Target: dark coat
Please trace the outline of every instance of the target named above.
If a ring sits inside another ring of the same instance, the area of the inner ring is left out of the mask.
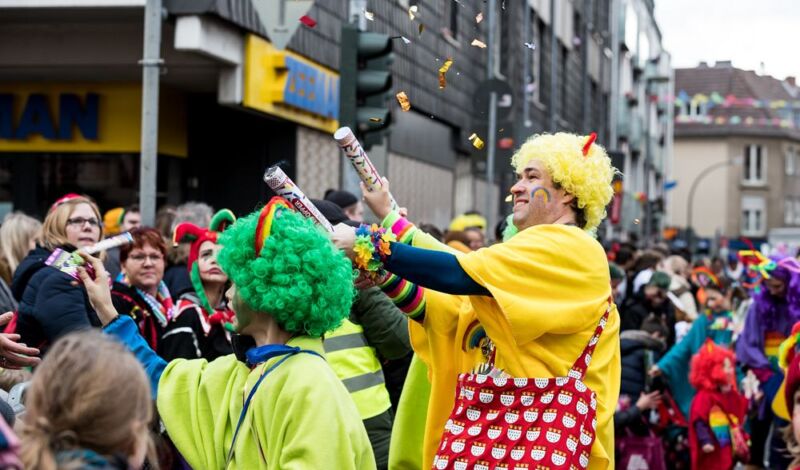
[[[665,346],[663,342],[658,340],[641,330],[629,330],[620,333],[621,362],[622,368],[620,393],[630,396],[632,401],[636,401],[645,389],[648,369],[658,361],[663,354]]]
[[[135,289],[125,284],[118,282],[114,282],[111,291],[112,302],[117,312],[121,315],[126,315],[132,317],[137,323],[140,333],[155,352],[161,355],[161,341],[166,329],[166,325],[162,325],[153,313],[149,305]]]
[[[39,348],[52,343],[62,336],[73,331],[93,327],[100,327],[101,323],[90,303],[85,288],[73,285],[74,279],[57,269],[43,264],[52,251],[37,246],[20,264],[15,273],[12,285],[12,292],[19,303],[18,314],[17,332],[21,337],[20,342]],[[71,252],[74,247],[63,247]]]

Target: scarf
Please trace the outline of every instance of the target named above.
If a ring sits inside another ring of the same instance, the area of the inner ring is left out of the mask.
[[[161,325],[162,327],[166,327],[168,322],[172,317],[174,306],[169,290],[163,280],[159,282],[156,295],[155,297],[137,287],[133,287],[142,299],[147,303],[153,315]],[[128,278],[122,271],[117,277],[116,281],[127,286],[132,287]]]

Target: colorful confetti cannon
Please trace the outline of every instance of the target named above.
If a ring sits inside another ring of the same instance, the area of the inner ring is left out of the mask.
[[[349,127],[342,127],[335,132],[333,136],[365,185],[368,191],[373,191],[382,188],[383,184],[380,175],[365,152],[352,131]],[[392,210],[398,210],[399,207],[394,198],[390,195],[392,206]]]
[[[288,200],[301,214],[314,220],[328,231],[333,233],[333,226],[322,214],[318,209],[311,201],[285,173],[279,166],[272,166],[267,169],[264,174],[264,180],[276,194]]]
[[[128,244],[133,243],[133,239],[129,231],[115,236],[110,237],[90,246],[82,248],[72,252],[69,252],[59,248],[54,250],[46,260],[45,265],[51,266],[56,268],[78,280],[77,268],[85,264],[83,258],[78,254],[80,252],[93,255],[102,251]],[[94,277],[91,265],[87,263],[86,267],[89,274]]]

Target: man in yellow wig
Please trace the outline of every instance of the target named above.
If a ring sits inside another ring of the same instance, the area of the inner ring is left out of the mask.
[[[463,451],[464,438],[475,440],[487,431],[478,426],[486,417],[478,409],[472,410],[475,423],[466,433],[458,417],[465,398],[473,393],[464,380],[496,378],[495,384],[529,384],[528,379],[551,379],[559,387],[571,379],[578,379],[578,390],[594,392],[592,403],[596,409],[595,438],[581,436],[581,443],[591,446],[584,451],[572,440],[563,443],[575,454],[572,461],[592,469],[614,468],[613,414],[618,398],[620,377],[618,312],[610,300],[611,292],[608,265],[604,251],[593,235],[613,194],[611,183],[615,171],[604,149],[594,143],[594,137],[562,133],[531,137],[512,158],[519,180],[511,189],[514,204],[512,222],[518,232],[506,242],[466,254],[456,254],[431,245],[430,239],[391,209],[387,181],[382,191],[364,192],[365,201],[399,241],[390,244],[390,253],[375,242],[374,256],[380,257],[387,271],[425,288],[426,310],[411,321],[412,345],[430,370],[431,390],[425,434],[423,467],[434,463],[438,469],[453,468],[455,463],[474,462],[477,453],[490,461],[505,452],[506,446],[492,448],[491,454],[482,454],[484,443],[476,442]],[[364,254],[363,229],[358,235],[352,228],[337,226],[333,241],[357,260]],[[576,416],[564,411],[563,426],[565,441]],[[480,395],[492,401],[491,380],[474,392],[487,391]],[[538,440],[538,427],[528,426],[528,441]],[[528,450],[522,461],[538,458],[535,446]],[[553,463],[561,461],[562,451],[554,449]],[[561,436],[562,429],[555,429],[547,438]],[[504,426],[516,419],[513,414],[500,424]],[[581,363],[588,364],[581,370],[575,371]],[[490,411],[489,421],[497,414]]]

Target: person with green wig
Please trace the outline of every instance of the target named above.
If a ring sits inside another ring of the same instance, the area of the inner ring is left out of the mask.
[[[149,377],[159,413],[172,442],[192,468],[215,469],[233,468],[250,469],[375,469],[375,461],[366,432],[347,390],[324,359],[322,335],[338,326],[348,316],[353,299],[353,277],[349,261],[310,220],[293,211],[286,200],[274,197],[264,208],[237,221],[220,236],[219,263],[233,282],[226,294],[235,316],[232,326],[238,334],[252,337],[256,346],[246,351],[246,364],[230,353],[211,362],[203,359],[163,361],[143,341],[130,317],[119,316],[111,304],[106,275],[98,259],[86,255],[98,274],[93,280],[83,268],[79,273],[106,332],[126,344],[143,365]]]

